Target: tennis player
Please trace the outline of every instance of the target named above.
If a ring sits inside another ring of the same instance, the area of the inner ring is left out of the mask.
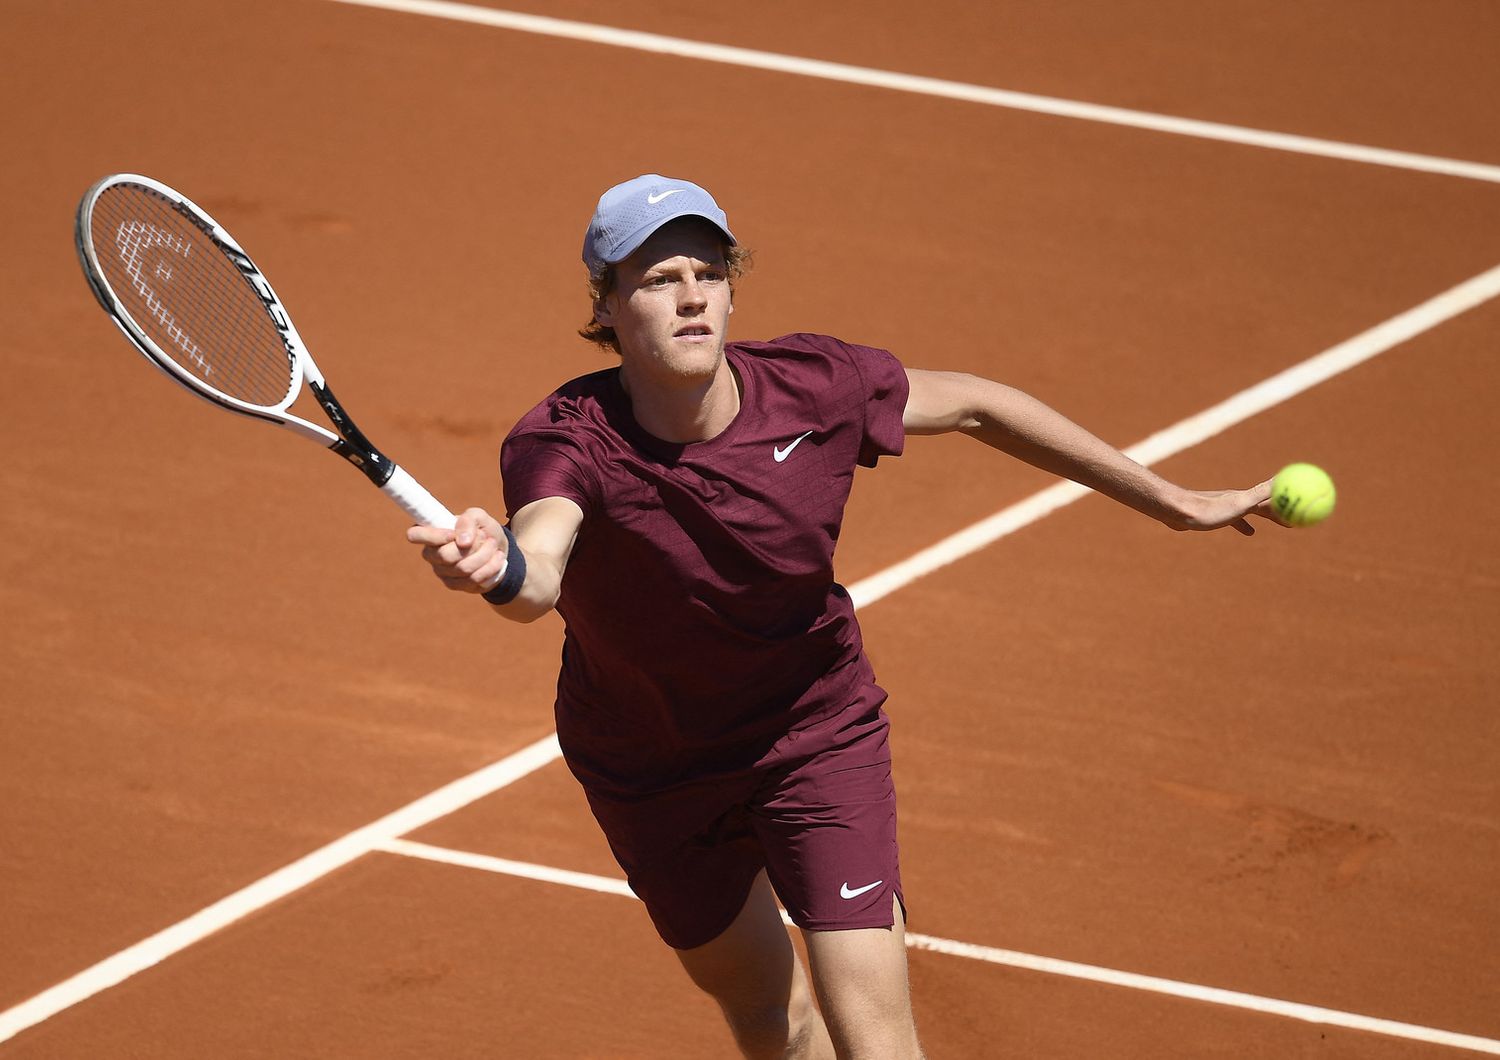
[[[498,615],[525,623],[556,608],[566,625],[555,717],[562,750],[635,893],[693,981],[717,1001],[746,1056],[920,1057],[909,997],[887,718],[847,592],[834,579],[832,558],[855,469],[901,453],[907,435],[964,432],[1037,467],[1076,480],[1176,529],[1252,531],[1246,515],[1268,516],[1269,482],[1244,490],[1197,492],[1174,486],[1024,393],[974,376],[906,368],[888,352],[806,333],[760,342],[726,342],[744,252],[710,193],[688,181],[646,174],[606,191],[589,224],[583,250],[593,293],[592,318],[581,334],[619,353],[620,365],[566,383],[522,418],[501,447],[507,526],[482,508],[465,510],[452,531],[413,526],[407,534],[449,589],[484,595]],[[777,896],[805,935],[812,985],[776,912]]]

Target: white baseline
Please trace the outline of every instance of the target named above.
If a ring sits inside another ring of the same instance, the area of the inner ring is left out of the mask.
[[[622,48],[973,103],[1256,147],[1491,182],[1500,183],[1500,166],[1328,140],[1065,99],[718,44],[440,0],[330,0],[334,2]]]

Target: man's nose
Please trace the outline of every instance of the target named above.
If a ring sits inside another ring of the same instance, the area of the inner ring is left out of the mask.
[[[679,310],[699,311],[706,305],[706,294],[703,287],[696,278],[691,278],[681,285],[679,299]]]

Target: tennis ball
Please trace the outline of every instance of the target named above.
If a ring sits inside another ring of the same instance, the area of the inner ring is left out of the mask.
[[[1273,479],[1271,501],[1276,516],[1285,524],[1295,527],[1304,527],[1316,524],[1328,517],[1334,509],[1336,494],[1332,480],[1321,468],[1307,463],[1294,463],[1282,469]]]

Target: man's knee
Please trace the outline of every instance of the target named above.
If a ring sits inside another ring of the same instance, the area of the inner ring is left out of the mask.
[[[817,1008],[807,979],[800,966],[794,964],[790,978],[757,976],[751,968],[730,980],[707,983],[694,976],[695,983],[716,1001],[741,1052],[748,1057],[808,1057],[832,1055],[828,1045],[828,1034]]]
[[[799,1042],[826,1042],[826,1035],[808,981],[782,922],[764,872],[756,879],[744,909],[728,929],[713,941],[695,949],[676,952],[690,978],[719,1005],[738,1043],[747,1055],[819,1055],[828,1049],[799,1050]]]
[[[801,1055],[797,1047],[814,1041],[819,1032],[819,1017],[808,990],[794,988],[789,996],[748,998],[716,998],[737,1041],[749,1055]]]
[[[904,919],[898,903],[893,908],[894,927],[887,929],[860,929],[845,931],[805,932],[813,965],[813,976],[828,1028],[843,1056],[918,1057],[922,1055],[912,1015],[904,937]]]

